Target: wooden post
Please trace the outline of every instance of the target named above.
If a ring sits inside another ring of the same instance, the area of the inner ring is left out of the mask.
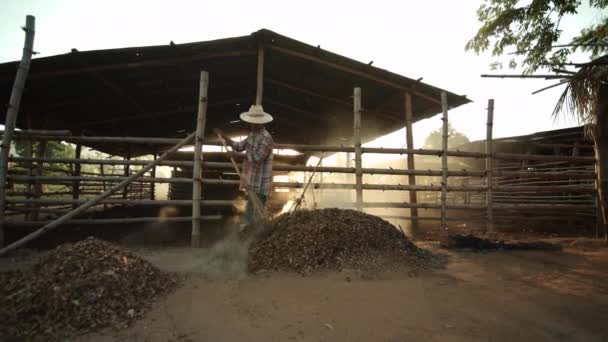
[[[31,140],[27,140],[25,147],[25,153],[26,157],[33,157],[33,143]],[[31,181],[27,183],[27,193],[26,198],[31,198],[34,190],[34,183]],[[31,161],[27,163],[27,176],[34,176],[34,165]],[[33,220],[32,211],[27,210],[25,214],[26,220]]]
[[[413,149],[413,114],[411,98],[411,93],[405,93],[406,134],[406,145],[408,149]],[[418,227],[418,222],[417,218],[418,214],[418,208],[411,208],[410,211],[412,219],[411,220],[412,230],[416,231]],[[414,154],[407,154],[407,170],[415,170]],[[417,203],[417,191],[409,191],[409,202],[413,204]],[[416,185],[416,179],[415,175],[408,175],[408,185]]]
[[[363,207],[362,173],[362,163],[361,140],[361,88],[357,87],[354,90],[354,139],[355,157],[356,179],[356,206],[357,210],[362,211]]]
[[[101,177],[105,177],[105,175],[104,164],[99,164],[100,169],[100,173]],[[102,191],[105,192],[106,190],[106,180],[102,181]],[[104,207],[104,210],[108,207],[104,204],[103,209]],[[113,175],[113,171],[114,165],[112,165],[112,173]]]
[[[259,46],[258,50],[257,73],[256,93],[256,97],[255,104],[258,105],[262,105],[263,98],[264,82],[264,48]]]
[[[447,234],[447,230],[446,209],[447,205],[448,165],[448,157],[447,153],[448,149],[448,106],[447,93],[443,90],[441,93],[441,101],[443,114],[442,118],[443,124],[442,133],[442,180],[441,184],[442,188],[441,193],[441,230],[440,235]]]
[[[194,249],[200,247],[200,230],[201,208],[202,178],[202,145],[204,137],[204,133],[206,122],[207,106],[208,102],[207,98],[208,92],[209,74],[205,71],[201,71],[200,75],[199,96],[199,100],[196,127],[194,154],[193,181],[192,223],[191,245]]]
[[[155,200],[155,182],[151,182],[150,185],[150,198],[151,200]],[[156,165],[151,171],[151,176],[152,178],[156,178]],[[157,153],[153,154],[153,159],[156,160],[157,158]]]
[[[80,191],[80,183],[77,179],[76,181],[74,181],[72,185],[73,199],[79,199]],[[74,163],[74,171],[73,175],[77,177],[81,176],[81,165],[80,163],[76,163],[75,165]],[[79,142],[78,144],[76,144],[75,152],[75,156],[76,160],[81,158],[81,152],[82,146]],[[78,207],[74,204],[74,208]]]
[[[124,175],[125,177],[129,177],[130,173],[130,166],[129,164],[125,164],[124,166],[123,164]],[[129,189],[130,187],[129,186],[125,186],[122,195],[123,199],[127,199],[128,197]],[[127,147],[127,154],[125,160],[130,160],[131,158],[131,151],[129,147]]]
[[[487,221],[486,232],[490,234],[494,234],[493,200],[492,190],[493,184],[493,159],[492,155],[494,154],[492,137],[493,129],[494,99],[488,99],[487,116],[487,124],[485,152],[488,156],[486,158],[486,183],[487,189],[486,194],[487,216]]]
[[[29,70],[33,51],[33,45],[35,30],[35,16],[26,15],[25,35],[25,39],[22,57],[13,86],[4,123],[5,128],[0,147],[0,246],[4,246],[4,228],[6,200],[6,183],[8,168],[8,159],[14,131],[16,124],[19,108],[23,91]]]
[[[42,183],[37,179],[34,183],[34,191],[33,198],[38,199],[42,196],[43,192],[43,187]],[[38,158],[45,158],[47,143],[47,141],[42,141],[38,143],[37,152]],[[34,171],[34,176],[43,176],[44,170],[44,162],[38,162]],[[38,210],[39,206],[36,206],[35,210],[32,213],[32,220],[38,220],[39,212]]]
[[[7,254],[7,253],[20,247],[35,239],[49,231],[68,221],[72,218],[101,202],[123,188],[128,184],[140,177],[152,168],[157,165],[184,146],[192,141],[196,133],[192,133],[179,142],[156,160],[147,165],[137,172],[122,181],[105,192],[91,199],[87,200],[76,209],[74,209],[57,219],[45,225],[39,229],[27,235],[21,239],[11,244],[0,250],[0,256]]]

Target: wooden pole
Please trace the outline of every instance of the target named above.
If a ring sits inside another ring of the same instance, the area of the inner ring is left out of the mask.
[[[492,156],[493,152],[493,143],[492,139],[493,127],[494,99],[488,99],[487,116],[487,124],[485,152],[488,156],[486,158],[486,183],[487,189],[486,194],[487,216],[487,221],[486,232],[490,234],[494,234],[493,202],[492,192],[493,184],[493,160]]]
[[[355,152],[356,183],[356,206],[357,210],[362,211],[363,207],[362,203],[363,203],[362,177],[362,163],[361,140],[361,88],[357,87],[354,90],[354,136],[353,136]]]
[[[78,180],[74,181],[72,187],[73,195],[73,199],[79,199],[80,193],[80,183]],[[82,146],[81,144],[77,144],[75,150],[75,158],[80,160],[81,156],[81,152]],[[79,164],[75,164],[74,167],[74,172],[73,176],[78,177],[80,177],[81,173],[81,165]],[[74,204],[74,208],[78,207]]]
[[[13,86],[4,123],[5,129],[0,146],[0,247],[4,245],[4,214],[6,203],[6,179],[8,168],[8,160],[12,139],[16,124],[19,108],[24,87],[30,67],[33,50],[33,44],[35,32],[35,16],[26,15],[25,35],[25,39],[22,57]]]
[[[34,198],[36,199],[41,197],[43,193],[43,183],[38,180],[34,180]],[[38,145],[37,150],[37,154],[39,158],[45,158],[47,143],[46,141],[41,141]],[[42,177],[44,172],[43,163],[39,162],[34,170],[35,177]],[[32,213],[32,219],[37,220],[39,215],[38,211],[34,210]]]
[[[153,167],[159,164],[162,160],[167,159],[170,154],[175,152],[192,141],[196,133],[192,133],[166,152],[156,160],[144,167],[142,169],[103,193],[93,198],[86,201],[77,208],[72,210],[59,218],[47,224],[17,241],[0,250],[0,256],[1,256],[24,245],[51,230],[68,221],[77,215],[96,205],[116,192],[122,189],[132,181],[140,177]],[[83,200],[78,200],[79,202]]]
[[[257,73],[256,94],[255,105],[262,105],[263,98],[264,84],[264,48],[259,46],[258,50]]]
[[[150,199],[153,200],[155,199],[155,182],[151,182],[150,185]],[[151,171],[151,176],[152,178],[156,178],[156,171],[157,167],[155,166]],[[157,156],[156,152],[153,156],[153,160],[157,160]]]
[[[33,142],[31,141],[26,141],[25,149],[25,153],[26,157],[33,157]],[[31,198],[31,194],[33,194],[34,190],[34,185],[33,181],[27,183],[27,190],[28,194],[25,198]],[[27,166],[27,175],[29,176],[33,176],[34,174],[33,163],[28,161]],[[27,221],[28,220],[33,220],[32,213],[33,212],[28,210],[25,215]]]
[[[413,149],[413,114],[411,97],[411,93],[405,93],[406,134],[406,147],[409,149]],[[415,232],[418,228],[417,215],[418,217],[418,212],[417,208],[412,208],[411,211],[412,220],[411,221],[412,228]],[[415,166],[414,153],[407,154],[407,170],[415,170]],[[417,203],[417,193],[414,191],[409,191],[409,203]],[[415,175],[408,175],[408,185],[412,186],[416,186],[416,179]]]
[[[446,215],[447,199],[448,165],[448,153],[447,155],[448,147],[448,105],[447,94],[444,90],[441,93],[441,102],[443,115],[442,116],[443,125],[442,132],[442,179],[441,183],[442,187],[441,196],[441,235],[446,234],[447,236],[447,226]]]
[[[191,247],[196,248],[200,247],[200,231],[201,205],[200,205],[202,189],[202,161],[203,157],[202,152],[202,147],[206,122],[207,107],[208,101],[207,97],[208,93],[209,74],[205,71],[201,71],[200,75],[199,96],[199,100],[196,127],[196,134],[194,152],[193,183],[192,212],[192,222]]]
[[[105,171],[104,169],[105,165],[103,164],[101,164],[99,165],[100,169],[100,173],[101,177],[105,177]],[[104,180],[102,183],[102,191],[105,192],[106,190],[106,183]],[[103,208],[106,209],[107,207],[108,206],[104,204]],[[112,167],[114,167],[113,165]]]
[[[129,177],[130,175],[130,164],[126,163],[123,167],[125,177]],[[127,199],[128,198],[129,188],[130,187],[126,186],[125,187],[122,194],[123,199]],[[131,154],[130,147],[127,147],[127,154],[125,160],[129,161],[131,158]]]

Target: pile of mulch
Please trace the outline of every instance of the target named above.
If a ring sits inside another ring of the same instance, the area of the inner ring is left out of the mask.
[[[381,218],[352,210],[325,209],[321,210],[304,210],[289,214],[282,215],[268,223],[264,233],[251,243],[249,258],[249,269],[253,272],[264,270],[275,270],[294,271],[306,274],[317,271],[351,269],[374,270],[385,269],[393,266],[404,265],[426,267],[431,264],[433,257],[430,253],[419,248],[394,226]]]
[[[454,234],[442,239],[440,244],[443,248],[452,249],[471,249],[476,251],[497,250],[551,250],[556,251],[561,250],[561,246],[541,241],[527,242],[507,242],[500,240],[495,240],[479,237],[469,234]]]
[[[69,337],[107,327],[123,328],[142,315],[154,298],[167,293],[176,287],[176,279],[174,275],[164,273],[148,262],[124,249],[104,241],[93,238],[88,238],[76,243],[62,245],[44,255],[28,271],[4,273],[0,276],[0,340],[63,340]]]

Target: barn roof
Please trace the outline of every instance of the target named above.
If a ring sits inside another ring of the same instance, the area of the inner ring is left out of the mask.
[[[256,86],[257,47],[263,47],[265,52],[264,90],[263,107],[276,118],[269,128],[278,143],[323,144],[340,144],[352,136],[352,87],[361,86],[363,95],[362,138],[367,141],[404,126],[404,92],[411,92],[415,121],[430,117],[441,111],[439,100],[442,89],[301,42],[264,29],[246,36],[201,42],[90,51],[77,51],[33,60],[27,82],[17,126],[24,129],[69,129],[75,134],[103,136],[182,137],[195,128],[200,69],[210,73],[209,102],[207,128],[218,127],[234,134],[242,134],[245,128],[233,122],[254,102]],[[18,62],[0,64],[0,101],[8,102]],[[124,155],[126,147],[114,144],[93,145],[99,150],[113,154]],[[470,102],[466,97],[447,92],[450,109]],[[155,152],[156,145],[132,151],[133,155]]]

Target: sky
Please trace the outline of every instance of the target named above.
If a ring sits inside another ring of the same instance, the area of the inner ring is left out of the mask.
[[[375,66],[415,79],[422,77],[424,82],[468,97],[475,102],[450,111],[450,123],[473,140],[485,139],[486,108],[488,99],[495,99],[494,137],[521,135],[540,131],[574,126],[578,123],[570,118],[552,119],[552,111],[563,86],[535,95],[530,93],[551,84],[544,80],[496,79],[480,78],[483,73],[517,73],[517,70],[491,71],[489,65],[494,59],[487,54],[479,55],[464,50],[465,44],[475,33],[479,25],[475,14],[482,0],[372,1],[273,1],[232,1],[228,0],[202,1],[108,0],[98,1],[47,0],[0,0],[0,63],[20,59],[23,42],[23,27],[27,13],[36,16],[36,35],[34,45],[39,57],[69,52],[73,47],[82,51],[100,49],[191,42],[246,35],[265,27],[281,34],[366,63],[373,60]],[[584,6],[579,14],[562,20],[565,39],[579,32],[581,28],[605,16]],[[421,147],[428,132],[441,127],[441,120],[437,116],[417,123],[414,128],[414,147]],[[405,134],[402,130],[371,143],[376,146],[399,147],[405,143]]]

